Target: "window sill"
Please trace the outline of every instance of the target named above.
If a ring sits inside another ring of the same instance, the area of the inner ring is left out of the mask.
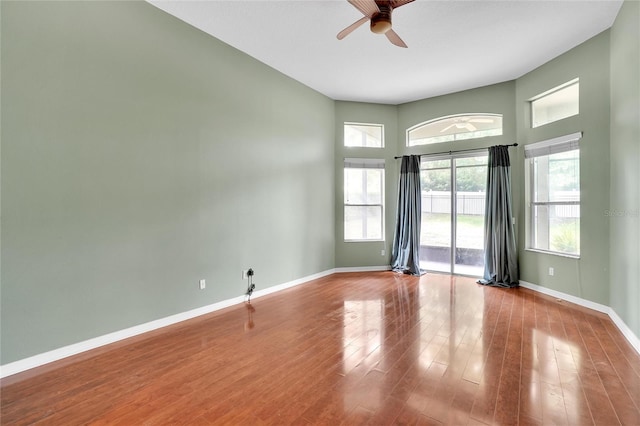
[[[551,251],[541,250],[542,249],[525,248],[525,251],[533,252],[538,253],[556,256],[574,259],[580,259],[580,254],[576,255]]]
[[[376,243],[385,242],[385,240],[384,239],[380,239],[372,240],[374,239],[368,240],[364,240],[364,239],[362,240],[343,240],[343,242],[348,243]]]

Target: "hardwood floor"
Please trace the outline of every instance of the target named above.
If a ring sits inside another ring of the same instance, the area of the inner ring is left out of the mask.
[[[63,425],[212,424],[258,425],[314,424],[344,425],[367,424],[545,425],[554,424],[640,425],[640,358],[607,316],[524,289],[500,289],[478,286],[473,279],[431,274],[419,278],[387,272],[337,274],[220,311],[3,379],[1,383],[1,419],[2,425],[39,424]]]

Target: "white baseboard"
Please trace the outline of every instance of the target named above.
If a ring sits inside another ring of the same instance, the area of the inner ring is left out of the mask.
[[[335,269],[331,269],[325,271],[308,276],[285,283],[279,285],[273,286],[260,290],[255,291],[252,296],[252,299],[258,298],[270,294],[308,282],[317,279],[330,275],[336,272]],[[241,299],[244,300],[244,297]]]
[[[151,331],[229,307],[244,302],[245,296],[240,296],[198,308],[121,330],[56,349],[0,366],[0,379],[12,375],[90,350]],[[278,285],[255,291],[252,296],[253,299],[257,298],[311,281],[335,273],[334,268],[325,271]]]
[[[594,302],[561,292],[541,286],[520,280],[520,286],[526,288],[557,298],[591,309],[604,313],[609,313],[610,309],[608,306]]]
[[[609,308],[609,312],[607,312],[609,316],[621,332],[638,353],[640,354],[640,339],[634,333],[612,308]]]
[[[33,356],[0,366],[0,378],[6,377],[68,357],[138,335],[216,311],[244,302],[245,296],[237,297],[163,318],[97,337]],[[520,280],[520,286],[601,312],[608,314],[614,323],[638,353],[640,354],[640,340],[612,308],[571,295]],[[373,266],[371,267],[344,267],[331,269],[285,283],[260,290],[254,292],[252,298],[257,298],[289,288],[336,273],[384,271],[391,270],[390,266]]]
[[[611,307],[594,302],[571,295],[541,286],[520,280],[520,286],[528,289],[573,303],[593,310],[607,314],[634,349],[640,354],[640,340],[627,325]]]
[[[383,271],[387,271],[391,270],[391,265],[384,265],[382,266],[378,266],[356,267],[339,267],[334,270],[336,273],[355,272],[368,272]]]

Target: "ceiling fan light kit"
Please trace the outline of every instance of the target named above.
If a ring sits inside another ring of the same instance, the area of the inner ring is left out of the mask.
[[[380,12],[373,15],[370,19],[370,30],[374,33],[379,34],[383,34],[390,30],[392,26],[391,19],[391,10],[388,6],[380,7]]]
[[[370,29],[373,33],[380,34],[385,34],[388,40],[393,44],[397,46],[406,48],[407,46],[404,42],[392,28],[392,15],[393,9],[414,1],[415,0],[346,0],[362,13],[365,16],[338,33],[337,38],[341,40],[369,19],[370,23]]]

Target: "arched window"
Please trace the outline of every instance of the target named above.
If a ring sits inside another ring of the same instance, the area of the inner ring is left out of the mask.
[[[437,118],[426,122],[421,123],[407,130],[407,142],[408,146],[412,146],[445,142],[458,140],[480,138],[490,136],[502,135],[502,114],[484,114],[460,114]]]

